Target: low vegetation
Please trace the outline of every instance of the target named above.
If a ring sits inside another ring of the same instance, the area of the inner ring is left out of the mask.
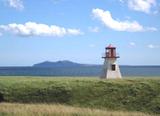
[[[1,103],[0,106],[0,116],[151,116],[148,114],[137,112],[135,112],[111,111],[97,109],[83,108],[74,107],[63,105],[56,105],[38,104],[19,104],[15,103],[13,104],[7,103]]]
[[[128,78],[120,80],[101,80],[97,78],[66,78],[58,77],[60,78],[34,77],[0,77],[0,102],[21,103],[36,103],[59,104],[63,104],[72,106],[76,107],[106,109],[110,110],[127,111],[137,111],[149,113],[154,114],[160,114],[160,79],[156,78],[152,79],[153,78],[136,78],[132,79]]]

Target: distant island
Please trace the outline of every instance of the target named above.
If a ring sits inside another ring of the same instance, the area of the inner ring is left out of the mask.
[[[81,67],[96,66],[101,66],[103,65],[89,64],[83,64],[77,63],[67,60],[64,60],[60,61],[53,62],[49,61],[46,61],[39,63],[33,65],[33,67],[42,67],[47,68],[45,67],[49,68],[53,68],[56,67],[54,68],[59,67],[64,67],[62,68],[67,67]]]
[[[40,67],[44,68],[42,67],[47,68],[55,68],[62,67],[60,68],[73,67],[96,67],[94,66],[98,67],[97,66],[102,68],[103,64],[85,64],[77,63],[72,61],[66,60],[63,60],[59,61],[54,61],[56,62],[50,61],[46,61],[38,63],[32,65],[32,67]],[[160,65],[120,65],[120,67],[135,67],[133,68],[142,67],[150,67],[148,68],[155,67],[160,67]]]

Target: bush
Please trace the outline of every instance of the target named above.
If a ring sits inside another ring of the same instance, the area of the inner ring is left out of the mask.
[[[40,87],[42,86],[37,86],[37,87],[30,85],[19,85],[11,87],[10,87],[6,90],[5,94],[6,100],[6,102],[14,102],[31,103],[39,103],[43,102],[48,103],[67,103],[71,100],[72,94],[71,89],[68,87],[67,87],[60,85],[47,85]]]
[[[4,100],[3,94],[1,92],[0,94],[0,102],[3,102]]]

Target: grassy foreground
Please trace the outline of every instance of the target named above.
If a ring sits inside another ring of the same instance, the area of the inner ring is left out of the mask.
[[[110,80],[101,80],[97,78],[61,78],[63,77],[55,78],[49,78],[43,77],[45,78],[35,77],[0,77],[0,102],[21,103],[33,103],[64,104],[72,106],[87,108],[93,108],[113,110],[124,111],[137,111],[154,114],[160,114],[160,78],[150,79],[152,78],[142,79],[144,78],[138,79],[134,79]]]
[[[97,109],[83,108],[74,107],[62,105],[56,105],[38,104],[23,104],[13,103],[15,104],[7,103],[1,103],[0,106],[0,116],[151,116],[151,115],[143,113],[137,112],[133,112],[113,111],[101,110]]]

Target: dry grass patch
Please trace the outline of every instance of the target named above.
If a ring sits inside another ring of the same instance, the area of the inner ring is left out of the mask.
[[[139,112],[132,112],[114,111],[110,111],[97,109],[83,108],[74,107],[62,105],[56,104],[58,105],[44,104],[28,104],[10,103],[0,103],[0,116],[151,116],[151,115]]]

